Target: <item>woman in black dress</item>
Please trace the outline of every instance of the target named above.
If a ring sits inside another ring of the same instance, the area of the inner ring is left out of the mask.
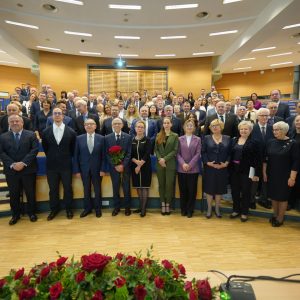
[[[209,219],[212,215],[212,205],[213,197],[215,197],[215,214],[218,218],[222,218],[220,211],[221,194],[227,194],[228,172],[227,168],[230,160],[231,145],[231,141],[230,137],[226,135],[222,135],[222,131],[224,128],[224,123],[218,119],[214,119],[211,123],[209,127],[213,135],[208,135],[204,137],[202,148],[202,158],[204,166],[203,183],[203,190],[206,194],[208,207],[206,217]]]
[[[51,103],[49,100],[45,100],[41,103],[42,109],[42,110],[38,112],[35,116],[34,125],[34,130],[36,134],[38,139],[41,140],[43,131],[46,127],[47,119],[49,117],[52,115],[51,107]]]
[[[299,147],[295,141],[286,136],[289,129],[288,124],[282,121],[273,124],[274,139],[269,140],[266,146],[266,157],[263,166],[263,174],[264,180],[267,184],[268,197],[272,200],[273,216],[270,220],[272,227],[278,227],[282,225],[284,220],[284,216],[292,188],[295,184],[297,173],[299,166]]]
[[[140,216],[143,217],[146,215],[146,209],[149,192],[149,189],[151,185],[152,174],[151,165],[151,160],[150,156],[152,147],[150,139],[145,136],[145,130],[146,126],[143,121],[136,121],[135,127],[136,135],[132,142],[132,153],[131,151],[132,162],[131,166],[132,170],[132,183],[133,187],[137,189],[138,194],[140,202],[140,209],[136,212],[140,212]]]

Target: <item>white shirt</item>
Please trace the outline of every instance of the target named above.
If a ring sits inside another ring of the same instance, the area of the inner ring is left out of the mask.
[[[124,109],[120,111],[119,114],[119,118],[123,119],[125,115],[125,110]]]
[[[118,133],[114,132],[115,136],[115,140],[117,141],[117,135],[119,135],[119,139],[121,139],[121,130],[120,133],[116,134]]]
[[[191,134],[191,136],[185,135],[188,147],[189,147],[191,142],[192,136]]]
[[[87,144],[90,138],[91,135],[92,138],[92,140],[91,138],[93,147],[94,145],[94,141],[95,133],[89,134],[87,132]]]
[[[141,118],[145,123],[145,127],[146,125],[145,130],[145,136],[148,136],[148,118]]]
[[[63,136],[65,127],[65,124],[63,123],[59,126],[58,127],[54,121],[53,126],[53,133],[56,141],[59,146],[59,144]]]

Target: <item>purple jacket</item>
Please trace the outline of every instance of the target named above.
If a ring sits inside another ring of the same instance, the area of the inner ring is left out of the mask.
[[[200,171],[199,167],[201,158],[200,159],[201,149],[201,139],[193,134],[191,140],[190,145],[188,148],[186,137],[184,134],[183,136],[179,137],[179,146],[177,156],[178,164],[177,171],[180,173],[188,173],[186,174],[195,173],[199,173]],[[182,164],[186,163],[190,165],[191,169],[187,172],[185,172],[182,168]]]

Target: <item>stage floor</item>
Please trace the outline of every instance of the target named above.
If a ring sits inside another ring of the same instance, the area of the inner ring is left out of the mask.
[[[154,248],[153,255],[160,259],[172,259],[185,266],[189,277],[213,269],[222,271],[228,275],[235,274],[247,274],[282,276],[300,272],[300,222],[288,221],[281,228],[272,228],[266,218],[252,217],[245,223],[241,223],[239,219],[231,220],[228,214],[219,219],[213,216],[209,221],[201,212],[197,211],[193,218],[189,219],[181,216],[178,210],[169,216],[161,216],[159,210],[150,210],[145,218],[141,218],[136,214],[126,217],[123,210],[117,217],[111,217],[111,210],[104,209],[102,218],[97,219],[94,215],[90,215],[83,219],[79,218],[80,211],[75,211],[74,220],[67,220],[63,211],[52,221],[48,222],[46,213],[40,214],[38,222],[34,223],[29,222],[28,217],[23,217],[15,226],[8,226],[9,217],[0,218],[1,241],[0,254],[0,277],[6,275],[11,268],[25,267],[27,271],[34,264],[53,260],[57,257],[56,250],[62,255],[70,257],[74,254],[76,258],[95,251],[112,255],[121,252],[132,254],[136,251],[142,250],[144,256],[152,244]],[[262,296],[256,299],[300,299],[300,284],[287,284],[285,297],[276,298],[276,289],[278,285],[278,293],[283,291],[278,283],[259,282],[252,285],[262,290],[267,289],[275,295],[267,298],[267,293],[262,292]],[[225,281],[221,276],[209,274],[214,283],[218,284]]]

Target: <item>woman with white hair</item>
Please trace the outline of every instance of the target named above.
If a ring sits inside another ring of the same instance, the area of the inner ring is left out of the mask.
[[[274,227],[278,227],[283,225],[285,210],[286,212],[288,201],[292,188],[295,184],[299,163],[299,148],[295,141],[287,136],[289,125],[282,121],[273,124],[273,130],[275,139],[270,140],[267,144],[265,161],[263,165],[263,173],[264,181],[267,182],[268,189],[268,197],[272,200],[273,216],[270,220],[271,225]]]

